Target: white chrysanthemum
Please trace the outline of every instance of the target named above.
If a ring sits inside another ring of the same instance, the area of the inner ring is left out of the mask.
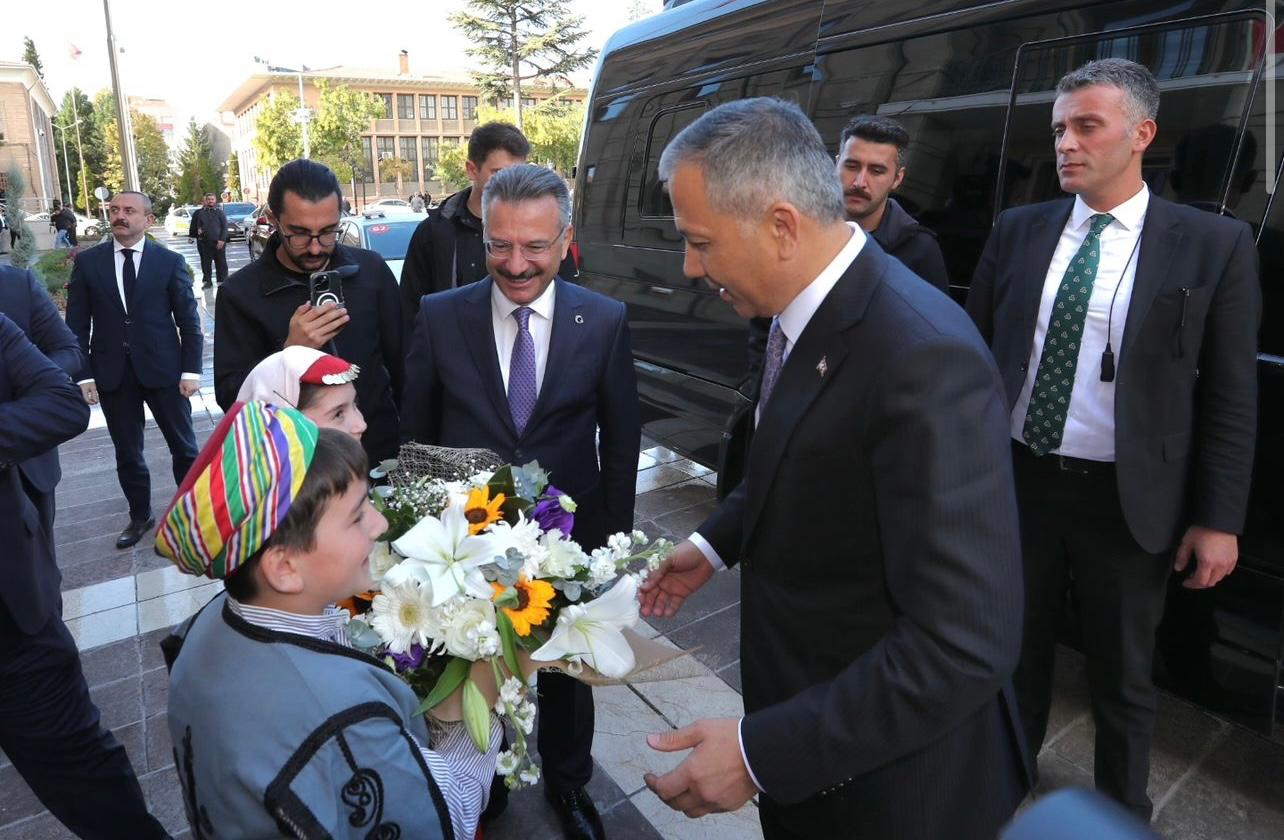
[[[563,536],[560,531],[555,529],[541,536],[541,544],[548,552],[543,564],[543,576],[547,578],[572,578],[576,573],[577,569],[588,565],[589,559],[578,543]]]
[[[370,624],[387,645],[390,651],[399,654],[407,652],[412,645],[417,643],[426,649],[432,648],[435,639],[441,635],[441,629],[437,622],[437,616],[431,604],[432,596],[431,587],[412,581],[408,581],[399,585],[387,588],[374,597],[371,608],[372,618]]]
[[[500,641],[496,627],[496,618],[493,604],[489,601],[471,599],[463,602],[449,618],[445,632],[445,644],[447,652],[470,661],[475,661],[498,653]]]
[[[617,572],[616,562],[607,557],[599,557],[595,556],[590,565],[590,585],[596,588],[614,579]]]
[[[496,762],[496,774],[503,776],[507,776],[516,771],[520,763],[520,759],[514,751],[510,750],[505,750],[498,754]]]
[[[621,533],[617,533],[610,536],[607,544],[611,551],[621,558],[629,556],[632,552],[633,544],[631,534]]]

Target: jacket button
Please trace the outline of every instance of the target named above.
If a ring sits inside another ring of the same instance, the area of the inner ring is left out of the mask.
[[[519,449],[514,450],[514,457],[515,461],[520,462],[524,457],[523,452]]]
[[[1020,366],[1020,371],[1024,373],[1027,372],[1028,368],[1028,363],[1022,363]]]
[[[124,325],[127,327],[131,326],[132,321],[128,318],[127,317],[124,321]]]

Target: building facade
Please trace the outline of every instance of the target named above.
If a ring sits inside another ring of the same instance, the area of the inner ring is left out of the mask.
[[[55,132],[51,120],[57,109],[53,99],[34,68],[27,64],[15,62],[0,62],[0,194],[8,201],[16,201],[27,213],[47,210],[51,201],[59,197],[63,190],[54,152]],[[9,195],[9,171],[14,168],[21,172],[26,182],[26,193],[21,197]]]
[[[385,197],[405,196],[417,192],[439,199],[448,191],[434,174],[441,152],[453,144],[466,143],[483,102],[480,89],[468,78],[410,74],[408,54],[401,52],[397,73],[365,68],[343,67],[302,73],[304,102],[315,114],[320,98],[319,82],[372,93],[382,100],[385,112],[362,132],[363,171],[345,191],[352,191],[355,207]],[[298,97],[299,73],[268,71],[251,74],[219,107],[234,116],[233,149],[237,151],[243,196],[249,201],[265,201],[273,171],[260,165],[254,143],[257,119],[276,91]],[[568,103],[584,102],[587,91],[576,88],[554,90],[535,88],[523,90],[523,106],[529,108],[553,98]]]

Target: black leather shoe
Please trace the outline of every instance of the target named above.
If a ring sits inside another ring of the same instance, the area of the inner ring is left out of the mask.
[[[209,282],[210,281],[206,281],[202,283],[202,289],[209,289],[213,287],[213,283]]]
[[[131,547],[140,541],[155,525],[155,517],[149,517],[145,520],[133,520],[122,532],[116,542],[116,549],[123,549]]]
[[[605,833],[602,821],[594,804],[583,787],[560,792],[546,788],[545,796],[557,814],[562,825],[564,836],[569,840],[605,840]]]

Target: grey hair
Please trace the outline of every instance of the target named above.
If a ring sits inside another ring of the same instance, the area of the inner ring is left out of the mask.
[[[1160,102],[1160,91],[1157,81],[1149,69],[1143,65],[1126,59],[1116,58],[1107,58],[1088,62],[1063,76],[1057,84],[1056,93],[1060,95],[1093,85],[1105,85],[1115,87],[1123,91],[1126,102],[1126,110],[1133,127],[1145,119],[1156,120]]]
[[[827,224],[845,219],[842,187],[832,160],[818,131],[795,103],[776,98],[761,97],[733,101],[711,110],[682,130],[666,147],[659,162],[659,179],[668,182],[680,164],[692,163],[701,167],[710,206],[719,213],[734,215],[746,222],[759,218],[775,201],[787,201],[810,218]]]
[[[485,228],[490,205],[495,201],[516,202],[535,200],[549,196],[556,200],[559,212],[559,224],[564,227],[571,222],[571,199],[566,185],[562,178],[552,170],[533,164],[518,164],[504,168],[489,179],[484,189],[482,197],[482,221]]]
[[[144,192],[133,190],[122,190],[114,195],[113,198],[123,195],[135,195],[141,198],[145,214],[151,214],[153,211],[153,206],[150,197]]]

